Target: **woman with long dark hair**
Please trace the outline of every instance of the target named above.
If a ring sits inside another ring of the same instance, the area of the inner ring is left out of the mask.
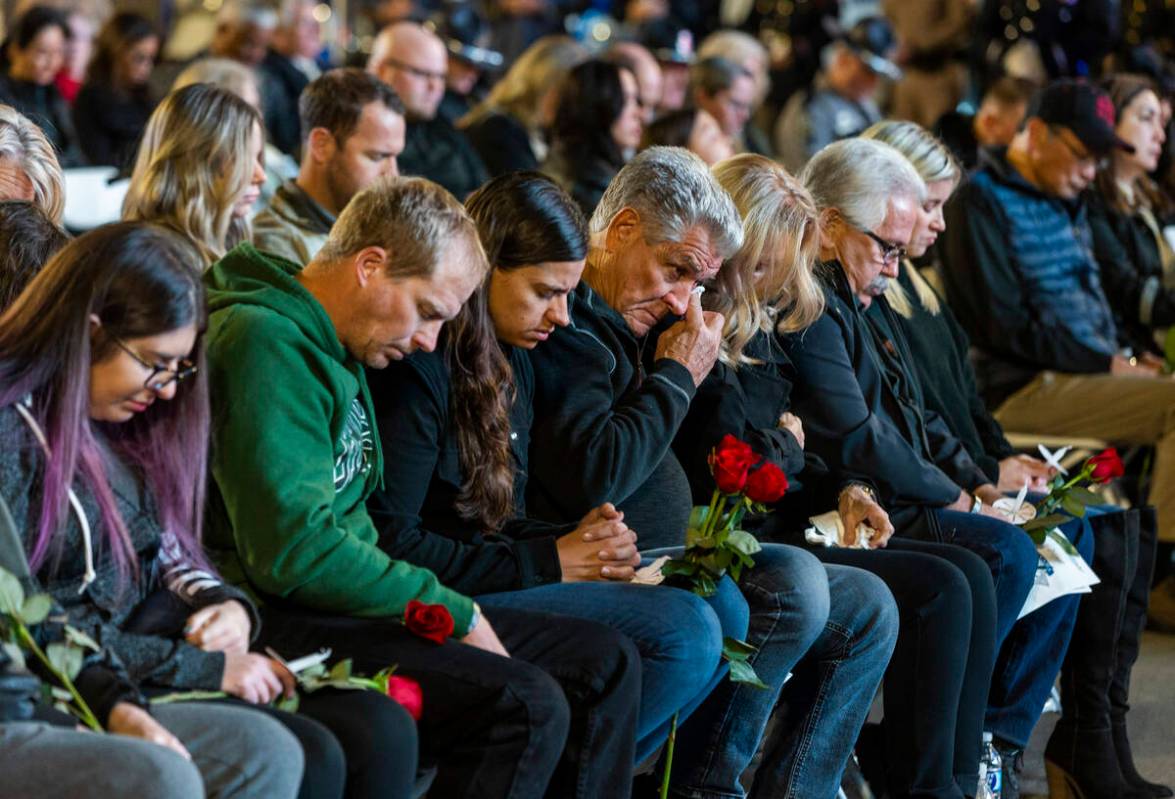
[[[561,83],[550,133],[550,152],[542,170],[552,176],[576,201],[587,216],[591,215],[611,180],[639,146],[642,132],[642,119],[637,80],[630,70],[603,60],[591,60],[574,67]]]
[[[149,689],[222,691],[246,702],[264,704],[293,689],[293,679],[280,662],[247,650],[257,631],[257,612],[249,598],[217,579],[201,548],[210,418],[202,333],[206,318],[199,253],[182,236],[157,225],[123,223],[100,228],[73,241],[56,255],[0,319],[0,430],[6,445],[0,456],[0,492],[22,531],[31,571],[66,611],[70,621],[124,663],[132,679]],[[300,739],[307,762],[301,796],[339,797],[345,779],[351,796],[408,796],[414,776],[417,752],[412,721],[398,704],[371,692],[317,692],[302,699],[302,710],[340,733],[347,760],[329,731],[309,718],[270,711]],[[281,751],[265,751],[289,773],[274,778],[270,790],[251,783],[252,795],[294,796],[300,772]],[[211,716],[224,709],[226,727],[254,724],[231,708],[201,705],[203,731],[192,740],[235,739],[228,729],[218,732]],[[266,774],[271,766],[252,762],[249,751],[215,750],[222,766],[232,764],[241,777]],[[262,720],[262,739],[287,740]],[[378,758],[371,744],[361,745],[363,735],[379,741]]]
[[[74,104],[73,118],[76,129],[86,134],[79,140],[81,148],[90,164],[115,166],[121,169],[130,165],[134,158],[137,146],[156,103],[150,92],[149,81],[160,46],[160,35],[150,21],[137,14],[126,12],[113,16],[99,32],[85,81]]]
[[[71,34],[66,14],[45,6],[33,6],[15,21],[3,46],[3,72],[0,76],[0,103],[10,104],[40,126],[54,146],[63,165],[72,166],[80,162],[77,137],[68,108],[54,82],[64,63],[66,46]]]
[[[537,609],[595,620],[618,629],[634,641],[642,657],[642,692],[636,731],[638,762],[662,745],[668,720],[679,710],[683,718],[709,691],[721,674],[718,666],[722,635],[741,635],[746,617],[723,621],[700,598],[678,589],[627,584],[637,561],[635,539],[611,504],[593,510],[577,526],[548,524],[527,518],[524,501],[534,378],[526,352],[539,345],[557,327],[568,325],[567,296],[579,281],[587,251],[586,224],[574,201],[549,178],[534,172],[516,172],[492,180],[471,196],[466,204],[494,269],[444,333],[435,353],[421,353],[369,375],[383,446],[398,455],[385,459],[384,490],[369,505],[385,532],[381,544],[390,555],[432,568],[447,586],[475,596],[483,606]],[[627,795],[632,763],[615,763],[618,774],[596,766],[601,790],[592,795]],[[729,584],[722,591],[738,595]]]

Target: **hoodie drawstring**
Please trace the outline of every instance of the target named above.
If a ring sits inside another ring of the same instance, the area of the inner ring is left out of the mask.
[[[73,490],[68,488],[68,500],[80,526],[84,544],[85,570],[78,593],[84,593],[86,589],[96,578],[93,560],[92,535],[88,519],[78,498]],[[18,402],[14,406],[29,427],[40,444],[47,458],[52,457],[47,440],[44,433],[24,402]]]

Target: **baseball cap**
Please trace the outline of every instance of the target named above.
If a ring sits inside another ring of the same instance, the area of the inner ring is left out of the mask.
[[[897,45],[892,28],[886,18],[874,16],[861,19],[841,35],[841,39],[870,70],[892,80],[899,80],[902,76],[902,71],[890,58]]]
[[[1133,153],[1134,148],[1116,136],[1114,129],[1116,122],[1114,105],[1108,94],[1087,81],[1074,79],[1061,79],[1051,83],[1039,91],[1034,99],[1033,108],[1029,115],[1036,117],[1047,124],[1068,127],[1093,155],[1103,156],[1116,148]]]
[[[651,51],[660,63],[690,64],[694,58],[694,47],[693,34],[687,29],[667,19],[650,22],[642,26],[637,37],[638,41]]]

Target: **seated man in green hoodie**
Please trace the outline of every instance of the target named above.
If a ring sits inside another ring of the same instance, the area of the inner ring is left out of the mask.
[[[262,639],[288,658],[329,646],[335,658],[352,657],[357,672],[370,674],[390,664],[422,684],[424,709],[419,727],[423,763],[439,767],[433,795],[495,797],[576,796],[589,735],[613,741],[615,763],[592,762],[589,767],[631,768],[639,690],[639,658],[630,640],[596,623],[523,611],[492,610],[493,625],[472,600],[443,586],[431,571],[389,558],[377,547],[378,534],[364,504],[383,474],[381,446],[363,367],[382,368],[417,349],[432,350],[442,324],[456,314],[489,269],[474,225],[455,198],[426,179],[388,178],[360,193],[345,207],[321,251],[305,268],[241,244],[208,272],[209,310],[207,354],[213,410],[212,475],[206,541],[226,578],[244,586],[259,600],[264,624]],[[433,641],[421,636],[412,600],[444,607]]]

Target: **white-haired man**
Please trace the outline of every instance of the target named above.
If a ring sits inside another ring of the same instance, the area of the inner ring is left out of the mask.
[[[614,502],[640,538],[648,556],[675,552],[683,542],[692,501],[687,476],[670,447],[697,388],[717,359],[723,316],[703,310],[695,287],[711,279],[742,242],[742,222],[733,203],[698,156],[679,148],[653,147],[637,155],[617,175],[601,199],[590,222],[591,241],[583,281],[568,299],[569,327],[555,329],[545,343],[530,353],[536,377],[527,501],[533,516],[569,522],[601,502]],[[678,746],[685,754],[673,774],[675,796],[742,795],[739,778],[754,757],[786,676],[796,668],[796,689],[789,692],[785,743],[771,748],[761,765],[754,795],[835,796],[841,773],[893,647],[897,623],[892,597],[879,579],[851,567],[824,567],[810,554],[793,547],[767,544],[738,584],[743,596],[726,580],[711,602],[724,625],[750,611],[749,642],[757,648],[753,665],[769,691],[741,690],[725,682],[715,689],[678,733]]]
[[[819,455],[833,470],[850,471],[871,480],[899,535],[948,542],[976,552],[988,565],[995,585],[996,645],[1004,647],[992,679],[984,725],[1006,757],[1005,776],[1014,780],[1013,766],[1041,712],[1063,658],[1076,616],[1076,603],[1057,600],[1016,621],[1035,579],[1038,556],[1031,539],[990,506],[1003,496],[938,414],[926,407],[904,335],[884,295],[889,280],[894,279],[928,190],[916,171],[896,149],[877,141],[857,138],[831,144],[809,161],[802,178],[821,211],[822,227],[820,277],[825,285],[826,311],[808,330],[788,337],[785,347],[796,368],[793,408],[804,421],[807,450]],[[1005,794],[1016,787],[1005,782]],[[1092,542],[1079,539],[1079,549]]]

